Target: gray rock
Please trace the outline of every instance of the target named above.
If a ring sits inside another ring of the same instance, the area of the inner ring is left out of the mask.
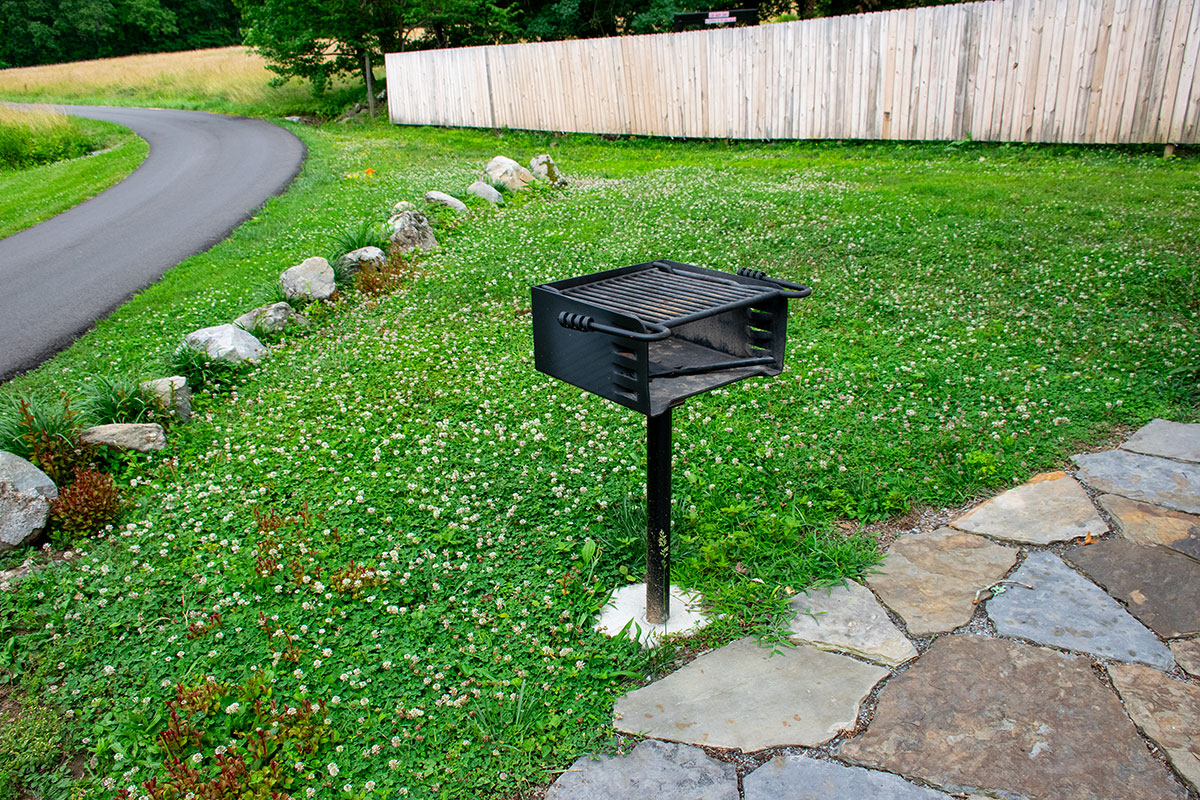
[[[448,194],[438,191],[430,191],[425,194],[425,199],[431,203],[443,205],[461,214],[467,213],[468,209],[460,200]]]
[[[389,220],[389,225],[391,229],[390,240],[394,246],[401,252],[407,253],[418,249],[424,252],[430,251],[438,245],[431,227],[425,215],[415,211],[405,211],[396,215]]]
[[[0,553],[29,543],[44,531],[49,516],[50,502],[58,497],[58,489],[48,476],[27,460],[9,452],[0,451]]]
[[[637,745],[626,757],[579,758],[547,791],[545,800],[738,800],[736,769],[731,765],[711,758],[700,748],[679,744],[648,740]]]
[[[1175,770],[1194,791],[1200,791],[1200,688],[1172,678],[1148,667],[1115,665],[1108,668],[1108,672],[1131,718],[1146,735],[1165,752]]]
[[[281,274],[281,286],[286,299],[300,298],[314,301],[327,299],[336,291],[335,274],[327,260],[321,257],[309,257],[300,264],[292,267]]]
[[[910,635],[920,636],[949,631],[969,622],[975,610],[974,600],[979,589],[989,586],[1005,574],[1016,563],[1017,551],[991,542],[977,535],[941,528],[929,534],[906,535],[895,541],[877,573],[867,576],[866,582],[878,595],[882,602],[903,619]]]
[[[503,202],[503,195],[496,188],[489,184],[482,181],[476,181],[466,188],[467,193],[485,200],[494,205],[499,204]]]
[[[197,351],[204,351],[211,359],[239,363],[245,361],[256,363],[269,352],[255,336],[231,323],[197,330],[185,337],[185,346]]]
[[[278,333],[283,331],[289,323],[295,323],[299,325],[306,325],[307,321],[304,317],[296,313],[288,303],[284,302],[260,306],[242,315],[235,320],[234,324],[243,329],[253,333]]]
[[[1037,476],[1027,483],[990,499],[967,514],[949,523],[956,529],[1010,541],[1037,544],[1046,544],[1091,535],[1107,533],[1108,527],[1079,483],[1062,471]]]
[[[1200,634],[1200,563],[1187,556],[1165,548],[1140,546],[1120,537],[1110,537],[1087,546],[1071,548],[1063,553],[1064,558],[1124,605],[1132,615],[1164,639]]]
[[[987,602],[987,612],[1001,635],[1015,637],[1120,661],[1142,663],[1168,670],[1174,664],[1171,652],[1158,638],[1102,590],[1065,564],[1057,555],[1049,552],[1033,552],[1010,578],[1014,581],[1033,586],[1033,590],[1017,585],[1005,585],[1005,591]]]
[[[697,658],[683,668],[646,687],[633,691],[616,701],[614,726],[618,731],[707,746],[739,748],[746,752],[782,745],[815,746],[856,725],[860,703],[889,670],[808,646],[764,648],[748,637]]]
[[[869,590],[861,584],[851,581],[842,586],[814,589],[791,600],[790,609],[796,613],[790,625],[789,640],[799,644],[811,644],[823,650],[847,653],[881,664],[895,666],[916,657],[917,652],[914,646],[892,622]]]
[[[517,162],[512,159],[502,156],[496,156],[489,161],[484,170],[485,175],[496,183],[501,183],[514,192],[521,190],[535,179],[533,175]]]
[[[530,163],[530,172],[535,179],[546,181],[556,185],[560,185],[566,183],[565,177],[558,168],[557,164],[549,154],[541,154],[533,158]]]
[[[415,210],[415,206],[412,202],[405,200],[400,200],[395,203],[392,208],[392,215],[394,216],[406,211]]]
[[[1191,514],[1200,513],[1200,466],[1121,450],[1111,450],[1091,454],[1077,455],[1072,458],[1079,467],[1078,478],[1095,490],[1119,495]]]
[[[929,650],[906,671],[892,678],[880,693],[875,716],[864,734],[841,744],[838,755],[851,762],[921,780],[949,792],[1007,798],[1015,796],[1038,800],[1184,800],[1186,793],[1150,753],[1113,692],[1095,678],[1089,660],[1015,642],[970,635],[952,635],[937,639]]]
[[[378,271],[383,270],[386,266],[386,256],[382,249],[374,246],[368,246],[351,251],[338,258],[338,266],[352,276],[363,269]]]
[[[159,451],[165,448],[167,443],[163,427],[154,423],[115,423],[91,427],[82,431],[81,440],[87,444],[108,446],[118,450],[132,450],[144,453]]]
[[[832,800],[839,797],[848,800],[950,800],[950,795],[913,784],[894,774],[854,767],[801,755],[777,755],[768,762],[750,773],[743,778],[744,800]]]
[[[181,422],[187,422],[192,414],[191,404],[192,390],[183,376],[173,376],[165,378],[146,381],[141,384],[141,388],[152,395],[159,410],[166,414],[174,416]]]
[[[1121,535],[1135,543],[1145,545],[1160,545],[1200,561],[1200,516],[1185,514],[1150,504],[1114,495],[1102,495],[1097,501],[1100,507],[1112,517],[1116,528]]]
[[[1121,448],[1138,453],[1200,463],[1200,424],[1185,424],[1159,419],[1155,419],[1135,433]]]

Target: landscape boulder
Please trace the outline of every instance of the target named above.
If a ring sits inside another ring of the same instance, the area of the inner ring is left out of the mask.
[[[353,275],[364,269],[376,271],[382,271],[386,265],[386,256],[383,250],[373,245],[357,249],[345,254],[338,259],[337,266],[349,275]]]
[[[45,529],[49,515],[51,501],[57,499],[58,489],[48,476],[30,462],[14,454],[0,451],[0,553],[31,542]]]
[[[503,196],[494,186],[482,181],[476,181],[466,188],[467,193],[473,196],[481,198],[494,205],[499,204],[503,202]]]
[[[185,336],[185,346],[197,351],[204,351],[210,359],[237,363],[247,361],[256,363],[269,352],[257,338],[250,333],[232,324],[227,324],[197,330]]]
[[[512,159],[502,156],[496,156],[489,161],[485,168],[485,174],[492,182],[502,184],[510,190],[515,192],[522,189],[534,180],[534,176],[528,170]]]
[[[430,251],[438,245],[427,218],[418,211],[405,211],[396,215],[389,221],[391,228],[390,241],[401,253],[406,253],[416,249],[423,251]]]
[[[468,211],[466,205],[456,198],[448,194],[438,191],[430,191],[425,194],[425,199],[431,203],[443,205],[461,214]]]
[[[400,200],[395,203],[392,208],[392,215],[394,216],[406,211],[416,210],[415,206],[412,202],[405,200]]]
[[[310,300],[326,300],[336,291],[335,274],[327,260],[321,257],[310,257],[301,263],[286,270],[281,276],[281,286],[286,299],[300,298]]]
[[[234,324],[247,331],[252,332],[278,333],[284,330],[291,321],[301,325],[306,325],[308,321],[302,316],[296,313],[288,303],[283,302],[260,306],[242,315],[235,320]]]
[[[154,423],[117,423],[91,427],[82,431],[81,438],[84,443],[95,445],[104,445],[119,450],[132,450],[144,453],[154,452],[164,449],[167,443],[163,427]]]
[[[541,154],[533,158],[530,163],[530,171],[534,178],[556,185],[561,185],[566,183],[565,177],[561,172],[552,157],[548,154]]]
[[[191,402],[192,391],[184,376],[172,376],[159,379],[146,381],[141,384],[141,388],[152,396],[157,407],[163,413],[174,416],[182,422],[187,422],[192,415]]]

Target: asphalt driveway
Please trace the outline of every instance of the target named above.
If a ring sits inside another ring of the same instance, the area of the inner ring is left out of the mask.
[[[291,133],[266,121],[190,111],[132,108],[65,106],[60,109],[73,115],[114,122],[132,129],[149,143],[149,156],[131,176],[96,197],[36,226],[0,241],[0,381],[40,365],[174,265],[217,244],[272,196],[281,193],[298,173],[307,152],[302,142]]]

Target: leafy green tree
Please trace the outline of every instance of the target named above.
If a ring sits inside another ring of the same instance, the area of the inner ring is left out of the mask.
[[[136,54],[229,45],[239,41],[239,18],[231,0],[0,0],[0,67],[24,66]]]
[[[267,59],[269,68],[283,81],[293,77],[309,81],[317,92],[323,92],[339,74],[360,74],[366,84],[369,104],[374,112],[373,68],[385,53],[402,51],[411,47],[450,46],[491,43],[505,40],[512,30],[507,11],[486,0],[240,0],[240,8],[246,28],[244,41]]]

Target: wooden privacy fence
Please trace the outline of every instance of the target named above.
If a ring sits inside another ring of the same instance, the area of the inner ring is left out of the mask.
[[[647,135],[754,139],[817,138],[1196,143],[1200,116],[1200,0],[989,0],[982,2],[819,19],[749,28],[387,54],[389,116],[394,123]]]

